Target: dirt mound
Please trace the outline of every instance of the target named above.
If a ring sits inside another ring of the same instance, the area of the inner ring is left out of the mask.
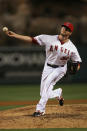
[[[70,105],[64,105],[63,107],[56,105],[47,105],[46,110],[46,114],[44,116],[38,117],[33,117],[32,115],[35,110],[35,106],[33,105],[28,106],[20,108],[13,109],[2,111],[0,111],[0,129],[13,129],[36,128],[87,128],[87,104],[74,104]]]

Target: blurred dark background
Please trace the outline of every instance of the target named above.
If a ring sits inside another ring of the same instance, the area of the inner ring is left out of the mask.
[[[11,30],[15,32],[20,34],[34,36],[42,34],[46,34],[53,35],[58,34],[61,26],[64,22],[68,21],[74,24],[74,31],[72,35],[71,39],[76,46],[79,52],[82,59],[81,69],[76,75],[72,77],[73,76],[64,77],[60,82],[68,83],[75,82],[86,82],[87,80],[87,71],[86,66],[87,68],[87,62],[86,58],[87,54],[86,47],[87,49],[87,0],[77,0],[75,1],[63,0],[15,0],[0,0],[0,84],[15,83],[39,83],[40,81],[41,74],[44,64],[45,59],[45,55],[44,48],[37,46],[25,43],[22,41],[10,38],[3,33],[2,30],[3,27],[6,26]]]

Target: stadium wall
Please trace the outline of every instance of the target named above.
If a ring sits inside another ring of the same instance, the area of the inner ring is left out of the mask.
[[[12,84],[12,83],[16,84],[17,83],[22,84],[34,83],[32,84],[40,83],[41,75],[43,68],[45,60],[45,53],[44,48],[38,47],[32,47],[32,46],[27,48],[21,47],[1,47],[0,50],[0,84]],[[87,46],[85,45],[79,45],[81,46],[77,47],[79,52],[82,59],[81,69],[80,70],[76,75],[72,76],[67,76],[63,78],[60,82],[66,83],[79,82],[86,82],[87,78],[87,69],[86,71],[87,64],[86,59],[87,53],[86,48]]]

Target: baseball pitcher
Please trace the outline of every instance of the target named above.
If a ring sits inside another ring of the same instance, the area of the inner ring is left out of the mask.
[[[37,44],[41,46],[45,46],[46,56],[46,58],[42,75],[41,81],[40,94],[41,98],[36,107],[36,110],[33,115],[35,117],[40,116],[45,114],[45,110],[46,104],[48,100],[48,99],[53,98],[57,98],[58,102],[61,106],[64,104],[64,99],[62,95],[62,89],[60,88],[53,90],[55,84],[66,74],[68,68],[68,72],[71,74],[75,74],[80,68],[80,64],[82,61],[79,54],[77,49],[75,45],[74,45],[70,39],[70,37],[72,33],[74,28],[72,23],[68,22],[65,22],[65,23],[61,25],[60,34],[58,35],[46,35],[44,34],[34,37],[20,35],[8,30],[4,32],[10,37],[16,38],[22,40],[23,40],[29,43],[33,43]],[[68,61],[70,61],[70,62],[69,66],[67,66]]]

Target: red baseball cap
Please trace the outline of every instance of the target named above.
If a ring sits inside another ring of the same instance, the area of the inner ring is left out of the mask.
[[[66,22],[61,26],[65,26],[71,30],[72,33],[74,29],[74,28],[72,23],[68,22]]]

